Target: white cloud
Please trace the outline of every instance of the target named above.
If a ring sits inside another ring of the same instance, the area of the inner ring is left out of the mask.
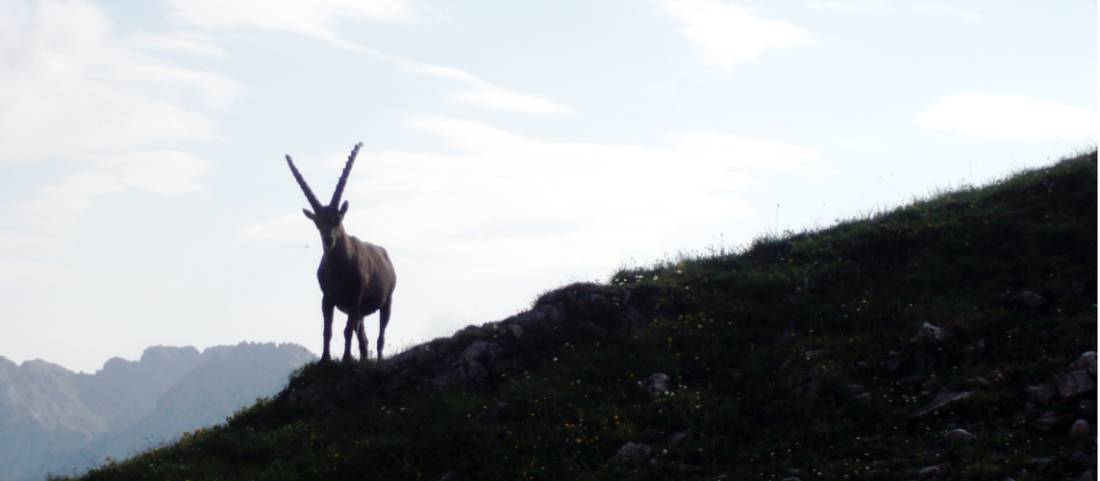
[[[170,32],[168,33],[145,33],[128,35],[125,39],[129,46],[135,49],[213,58],[227,58],[229,54],[204,35],[188,32]]]
[[[22,232],[0,231],[0,251],[23,251],[41,249],[49,249],[64,245],[71,240],[62,236],[28,233]]]
[[[438,260],[439,272],[452,272],[467,279],[488,279],[520,264],[531,271],[562,269],[568,272],[608,271],[632,253],[673,242],[686,231],[713,231],[747,214],[751,210],[737,192],[757,182],[748,169],[807,169],[817,160],[813,149],[720,133],[694,133],[669,136],[662,147],[541,140],[475,121],[445,117],[411,118],[407,125],[441,142],[456,153],[401,151],[362,151],[346,195],[352,204],[347,223],[351,232],[411,256]],[[316,234],[296,210],[279,217],[246,227],[240,233],[244,239],[310,242]],[[493,256],[493,262],[478,261]]]
[[[70,220],[74,215],[89,208],[93,199],[105,195],[121,192],[124,188],[123,184],[112,174],[100,171],[88,171],[67,176],[59,183],[42,188],[33,200],[24,206],[25,210],[32,215],[36,222],[47,227],[56,228]]]
[[[812,1],[807,3],[808,7],[815,10],[827,10],[848,12],[855,13],[882,13],[890,10],[890,6],[881,1],[857,1],[833,0],[831,1]]]
[[[375,56],[394,63],[404,70],[441,78],[458,80],[468,85],[469,90],[454,94],[450,97],[459,102],[491,110],[509,111],[522,113],[547,114],[575,113],[571,107],[540,97],[517,92],[498,86],[465,71],[459,69],[423,63],[376,52],[372,52]]]
[[[538,114],[557,113],[573,113],[572,109],[558,103],[534,96],[513,92],[499,88],[478,89],[456,94],[452,97],[457,101],[488,109]]]
[[[0,286],[7,285],[24,286],[29,283],[51,287],[72,283],[78,280],[77,274],[67,269],[56,265],[23,258],[0,258]]]
[[[175,195],[193,192],[201,189],[198,179],[208,170],[207,163],[187,153],[167,150],[139,152],[106,159],[98,163],[104,168],[111,169],[120,182],[127,187],[163,195]]]
[[[20,206],[37,227],[64,232],[72,227],[80,213],[90,208],[96,199],[103,196],[134,190],[163,195],[177,195],[193,192],[201,189],[198,179],[207,171],[207,164],[187,153],[163,150],[131,153],[103,158],[93,163],[98,168],[69,175],[57,183],[39,189],[33,199]]]
[[[957,3],[949,3],[931,2],[923,0],[897,1],[888,2],[880,0],[832,0],[828,1],[813,1],[805,3],[808,8],[821,11],[833,11],[862,14],[883,14],[908,13],[966,20],[972,22],[979,22],[985,19],[983,15],[963,5]]]
[[[210,29],[236,29],[241,28],[282,31],[313,37],[342,46],[343,42],[335,32],[336,23],[348,20],[371,20],[387,22],[404,22],[415,18],[408,1],[403,0],[313,0],[309,1],[291,0],[170,0],[169,5],[174,19],[180,22]]]
[[[391,64],[407,71],[457,81],[467,84],[468,90],[451,95],[452,100],[485,109],[536,114],[572,113],[574,109],[553,101],[501,87],[460,69],[429,64],[382,52],[363,44],[345,39],[337,33],[336,25],[343,21],[370,20],[386,22],[406,22],[418,17],[408,2],[403,0],[328,0],[305,2],[290,0],[267,1],[249,0],[173,0],[170,4],[175,19],[183,24],[210,29],[254,29],[286,32],[314,38],[328,43],[336,47],[362,53]]]
[[[963,134],[1002,140],[1038,141],[1064,139],[1095,139],[1098,126],[1096,111],[1064,105],[1055,101],[1019,95],[1000,95],[976,93],[964,93],[940,98],[928,109],[919,115],[918,122],[922,127],[955,131]]]
[[[300,243],[308,243],[317,237],[309,227],[308,221],[301,212],[295,211],[291,214],[285,214],[278,217],[246,226],[238,232],[238,239],[243,240],[276,241]]]
[[[224,106],[238,89],[234,82],[212,73],[180,67],[143,53],[134,47],[131,40],[113,34],[109,20],[96,5],[82,1],[60,2],[47,0],[38,2],[4,2],[0,14],[0,54],[0,145],[4,145],[0,161],[29,160],[55,157],[82,158],[96,154],[121,152],[168,143],[208,140],[215,137],[210,110]]]
[[[715,0],[668,0],[661,3],[662,11],[678,20],[681,32],[701,50],[708,62],[724,70],[731,70],[741,64],[757,61],[764,51],[814,45],[815,41],[805,29],[791,23],[779,20],[768,20],[755,16],[748,8]]]

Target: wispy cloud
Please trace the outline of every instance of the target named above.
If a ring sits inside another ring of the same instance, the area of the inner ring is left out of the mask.
[[[178,22],[210,29],[238,29],[242,28],[283,31],[312,37],[338,45],[342,43],[335,31],[336,25],[342,21],[355,20],[370,20],[388,22],[403,22],[411,20],[414,16],[408,1],[402,0],[313,0],[304,2],[295,0],[169,0],[172,18]]]
[[[28,216],[36,227],[57,231],[66,231],[73,227],[79,214],[90,208],[97,198],[127,191],[136,191],[164,195],[176,195],[189,193],[202,189],[199,180],[208,168],[206,163],[187,153],[175,151],[163,150],[159,151],[137,152],[107,157],[93,163],[95,168],[69,175],[57,183],[40,188],[32,199],[22,204],[19,209]]]
[[[395,150],[362,152],[362,168],[370,168],[370,175],[353,175],[347,191],[351,204],[348,227],[409,256],[439,260],[433,272],[453,272],[467,279],[489,278],[517,264],[533,271],[560,269],[577,272],[604,272],[636,250],[650,249],[693,229],[713,232],[751,212],[740,192],[758,183],[753,173],[775,169],[803,171],[816,167],[815,149],[724,133],[688,133],[668,136],[657,146],[543,140],[473,120],[437,116],[411,118],[407,124],[454,153]],[[316,235],[297,211],[256,223],[241,230],[242,239],[311,242]],[[494,263],[477,261],[491,255]]]
[[[4,2],[0,16],[0,64],[0,121],[0,162],[60,157],[75,158],[111,152],[122,152],[169,143],[209,140],[216,137],[212,113],[227,104],[239,89],[235,82],[214,73],[183,67],[150,55],[135,47],[133,40],[114,34],[108,17],[96,5],[82,1],[61,2],[45,0],[38,2]],[[193,41],[190,49],[203,48]]]
[[[87,171],[67,176],[58,183],[41,188],[33,199],[22,206],[22,210],[28,214],[37,227],[55,230],[64,230],[71,226],[74,216],[90,207],[94,199],[109,194],[121,192],[124,187],[115,176],[107,172],[97,171]]]
[[[757,61],[764,51],[815,45],[815,41],[807,30],[794,24],[780,20],[771,20],[760,18],[747,8],[736,4],[712,0],[669,0],[661,2],[661,10],[678,21],[681,33],[700,49],[708,62],[726,71],[746,63]]]
[[[0,286],[7,285],[13,285],[24,286],[28,284],[55,287],[72,283],[78,280],[77,274],[70,270],[54,264],[23,258],[8,258],[0,257]]]
[[[923,0],[894,1],[868,0],[820,0],[805,3],[809,8],[821,11],[832,11],[862,14],[889,14],[900,13],[917,14],[960,19],[972,22],[979,22],[984,20],[984,16],[971,8],[958,2],[935,2]]]
[[[958,132],[964,134],[1000,140],[1036,141],[1066,139],[1078,139],[1094,141],[1098,126],[1097,111],[1065,105],[1055,101],[1019,95],[1000,95],[977,93],[963,93],[940,98],[918,117],[918,123],[924,127]]]
[[[71,240],[62,236],[21,232],[5,231],[0,231],[0,251],[23,251],[58,247],[67,243]]]
[[[481,107],[486,109],[518,112],[522,113],[545,114],[572,113],[572,109],[561,104],[539,97],[519,93],[496,87],[468,91],[456,94],[452,97],[457,101]]]
[[[266,2],[251,0],[173,0],[170,4],[173,18],[185,26],[217,30],[232,29],[254,29],[284,32],[314,38],[339,48],[358,52],[388,63],[406,71],[464,83],[468,89],[451,95],[454,101],[490,110],[537,114],[551,114],[572,113],[573,109],[560,103],[538,96],[519,92],[492,83],[461,69],[426,63],[383,52],[362,43],[346,39],[338,33],[337,25],[342,22],[370,20],[381,22],[409,22],[418,18],[418,11],[406,0],[327,0],[308,2],[285,0]]]
[[[228,53],[212,41],[207,36],[191,32],[168,32],[166,33],[144,33],[127,35],[124,40],[130,48],[147,51],[213,58],[228,58]]]

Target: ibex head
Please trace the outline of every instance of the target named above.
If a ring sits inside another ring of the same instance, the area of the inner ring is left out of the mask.
[[[290,156],[286,154],[286,160],[294,177],[304,193],[312,209],[303,209],[303,214],[314,223],[321,235],[324,249],[328,250],[334,246],[337,240],[343,233],[342,220],[348,209],[349,205],[346,200],[340,205],[340,200],[349,174],[362,143],[360,142],[355,145],[351,152],[328,205],[323,205],[319,202],[294,164]]]

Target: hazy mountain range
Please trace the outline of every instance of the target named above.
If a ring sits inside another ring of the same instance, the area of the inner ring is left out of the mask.
[[[240,408],[253,404],[257,398],[272,395],[283,387],[292,371],[315,357],[308,350],[297,344],[243,343],[234,346],[219,346],[200,351],[193,347],[149,347],[136,362],[113,357],[95,374],[76,373],[42,360],[28,361],[18,365],[0,356],[0,481],[42,480],[48,474],[75,474],[99,464],[109,457],[119,459],[173,439],[181,433],[220,422]]]

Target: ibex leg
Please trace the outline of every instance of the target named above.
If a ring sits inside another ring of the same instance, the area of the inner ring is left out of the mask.
[[[392,299],[392,295],[380,309],[379,328],[379,332],[377,342],[377,357],[380,362],[383,358],[384,338],[385,330],[389,321],[391,311]]]
[[[360,361],[366,361],[368,358],[368,340],[365,329],[364,317],[360,316],[356,323],[356,335],[358,343]]]
[[[348,316],[344,332],[345,345],[343,357],[343,362],[350,362],[353,360],[350,349],[351,347],[351,339],[355,330],[356,321],[361,318],[360,317],[357,312],[352,311]]]
[[[323,298],[322,303],[323,320],[324,324],[323,329],[323,350],[322,361],[326,362],[330,360],[330,353],[329,346],[332,333],[332,327],[334,311],[334,304],[326,298]]]

